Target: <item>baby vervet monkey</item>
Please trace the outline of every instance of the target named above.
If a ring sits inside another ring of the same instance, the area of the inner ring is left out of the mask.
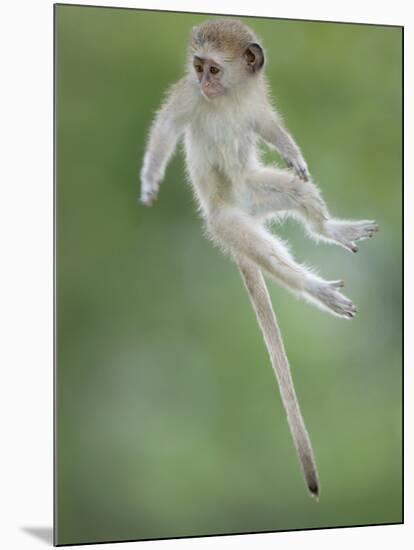
[[[283,404],[308,487],[313,496],[319,497],[319,482],[313,451],[298,404],[285,351],[262,271],[290,290],[339,317],[353,318],[357,307],[338,290],[343,286],[343,281],[327,281],[295,261],[282,241],[265,226],[283,213],[293,216],[303,223],[309,235],[315,239],[337,244],[353,252],[358,250],[356,242],[373,236],[379,227],[372,221],[348,221],[332,219],[317,187],[311,180],[308,168],[300,150],[271,103],[264,73],[265,53],[253,31],[237,20],[221,19],[206,22],[192,29],[186,75],[173,86],[156,116],[151,129],[141,173],[141,203],[150,207],[156,198],[168,163],[180,138],[184,137],[186,163],[190,180],[209,236],[238,264],[261,328],[279,384]],[[288,170],[262,164],[258,147],[260,140],[277,150],[285,161]]]

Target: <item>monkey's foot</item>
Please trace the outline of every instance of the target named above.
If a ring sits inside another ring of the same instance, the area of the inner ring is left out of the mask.
[[[349,319],[354,317],[357,311],[356,306],[337,289],[344,287],[344,281],[335,281],[313,280],[307,284],[306,291],[313,301],[315,301],[324,309],[328,310],[335,315]]]
[[[359,221],[328,220],[325,226],[326,232],[326,236],[333,241],[354,253],[358,251],[358,247],[355,241],[358,241],[372,238],[379,229],[377,222],[367,220]]]

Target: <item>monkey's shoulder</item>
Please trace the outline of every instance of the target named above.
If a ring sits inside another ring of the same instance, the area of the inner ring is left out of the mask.
[[[173,115],[177,119],[182,119],[183,122],[189,120],[193,112],[197,106],[197,102],[191,89],[187,78],[183,77],[168,88],[167,89],[164,94],[164,98],[161,106],[158,112],[168,112]]]
[[[188,80],[186,77],[182,77],[177,81],[172,84],[166,89],[165,93],[165,97],[166,101],[173,97],[175,98],[182,97],[188,87]]]

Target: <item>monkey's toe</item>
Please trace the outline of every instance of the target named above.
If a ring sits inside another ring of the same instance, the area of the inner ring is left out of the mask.
[[[332,288],[337,289],[342,288],[346,285],[345,284],[343,280],[338,280],[336,281],[330,281],[329,284]]]

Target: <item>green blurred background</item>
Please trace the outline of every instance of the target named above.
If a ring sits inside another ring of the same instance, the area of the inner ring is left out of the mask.
[[[267,71],[275,98],[334,214],[344,217],[377,219],[382,230],[354,256],[339,248],[312,244],[293,221],[275,229],[291,242],[297,258],[317,267],[327,279],[345,278],[346,292],[360,308],[352,323],[331,317],[270,284],[303,410],[314,445],[321,481],[321,498],[318,505],[308,496],[292,443],[272,369],[242,282],[234,265],[203,237],[201,224],[184,174],[182,154],[176,156],[169,167],[157,204],[149,210],[137,205],[140,166],[150,122],[166,87],[182,75],[190,27],[209,18],[199,15],[61,6],[56,7],[57,197],[57,536],[58,544],[398,522],[402,521],[401,386],[401,179],[401,28],[260,19],[246,20],[263,39],[268,54]],[[275,153],[266,153],[267,161],[277,161]]]

